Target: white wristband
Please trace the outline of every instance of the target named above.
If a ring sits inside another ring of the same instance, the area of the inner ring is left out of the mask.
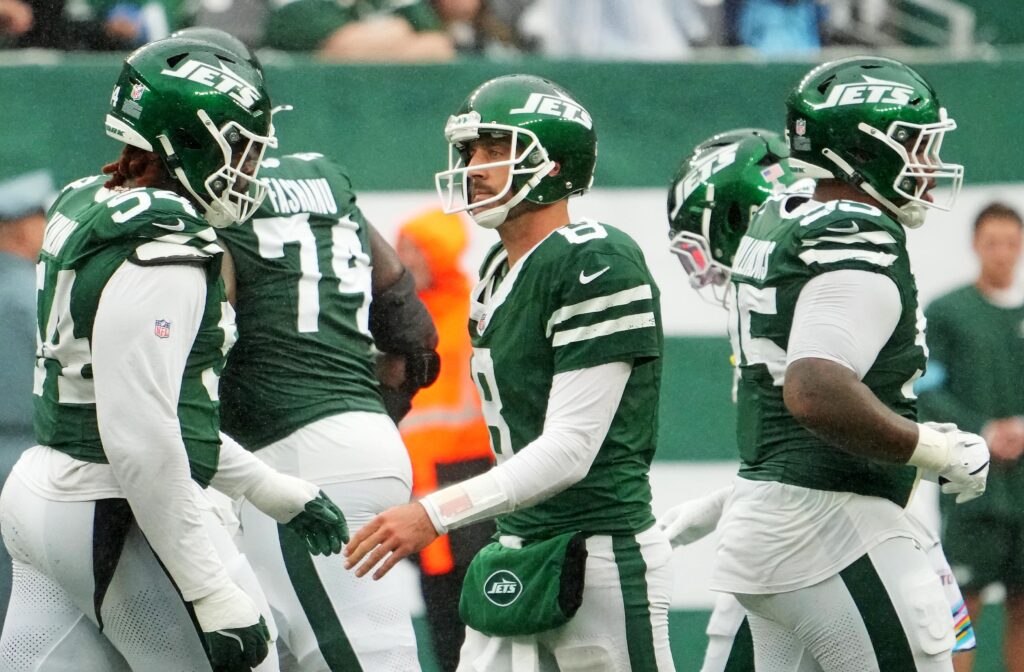
[[[948,435],[923,424],[918,424],[919,434],[918,442],[912,455],[908,460],[908,464],[918,467],[923,471],[937,474],[945,470],[949,463],[950,444]]]
[[[513,510],[513,505],[493,470],[430,494],[420,500],[439,535],[444,534],[452,529],[492,517]]]

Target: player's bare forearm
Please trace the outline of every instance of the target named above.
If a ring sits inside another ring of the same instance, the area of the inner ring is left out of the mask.
[[[917,424],[896,414],[882,403],[857,377],[853,371],[832,361],[815,358],[802,358],[789,365],[785,373],[784,400],[787,408],[797,421],[815,434],[846,452],[882,461],[904,463],[914,451],[918,440]]]
[[[373,575],[373,580],[379,580],[403,558],[424,548],[438,536],[437,532],[423,506],[416,502],[385,510],[355,533],[344,549],[346,570],[355,568],[356,577],[363,577],[379,563],[383,562]]]

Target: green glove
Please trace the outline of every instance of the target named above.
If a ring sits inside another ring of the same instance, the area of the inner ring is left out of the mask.
[[[328,556],[340,552],[343,545],[349,541],[349,534],[346,521],[342,512],[321,490],[317,497],[307,503],[304,510],[284,526],[304,539],[311,554]]]
[[[213,672],[248,672],[262,662],[268,654],[268,645],[270,634],[264,618],[260,616],[258,623],[246,627],[218,630],[214,632],[204,632]]]

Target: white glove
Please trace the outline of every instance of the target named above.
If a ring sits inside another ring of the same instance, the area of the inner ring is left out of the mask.
[[[722,514],[725,503],[733,487],[728,486],[699,499],[684,502],[668,510],[657,520],[657,525],[667,536],[673,549],[692,543],[710,534],[717,526]]]
[[[955,425],[948,423],[926,423],[919,426],[919,437],[918,444],[908,463],[919,468],[922,478],[939,483],[944,494],[957,494],[956,503],[960,504],[981,496],[985,491],[990,462],[988,446],[983,438],[975,434],[958,430]]]

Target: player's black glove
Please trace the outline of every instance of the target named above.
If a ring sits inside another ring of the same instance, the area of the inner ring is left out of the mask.
[[[270,634],[264,618],[260,616],[258,623],[246,627],[226,629],[203,633],[206,641],[213,672],[248,672],[262,662],[268,654],[268,645]]]
[[[287,528],[304,539],[311,554],[324,556],[339,553],[343,545],[349,541],[349,534],[345,518],[341,510],[321,490],[317,497],[306,503],[304,510],[285,524]]]

